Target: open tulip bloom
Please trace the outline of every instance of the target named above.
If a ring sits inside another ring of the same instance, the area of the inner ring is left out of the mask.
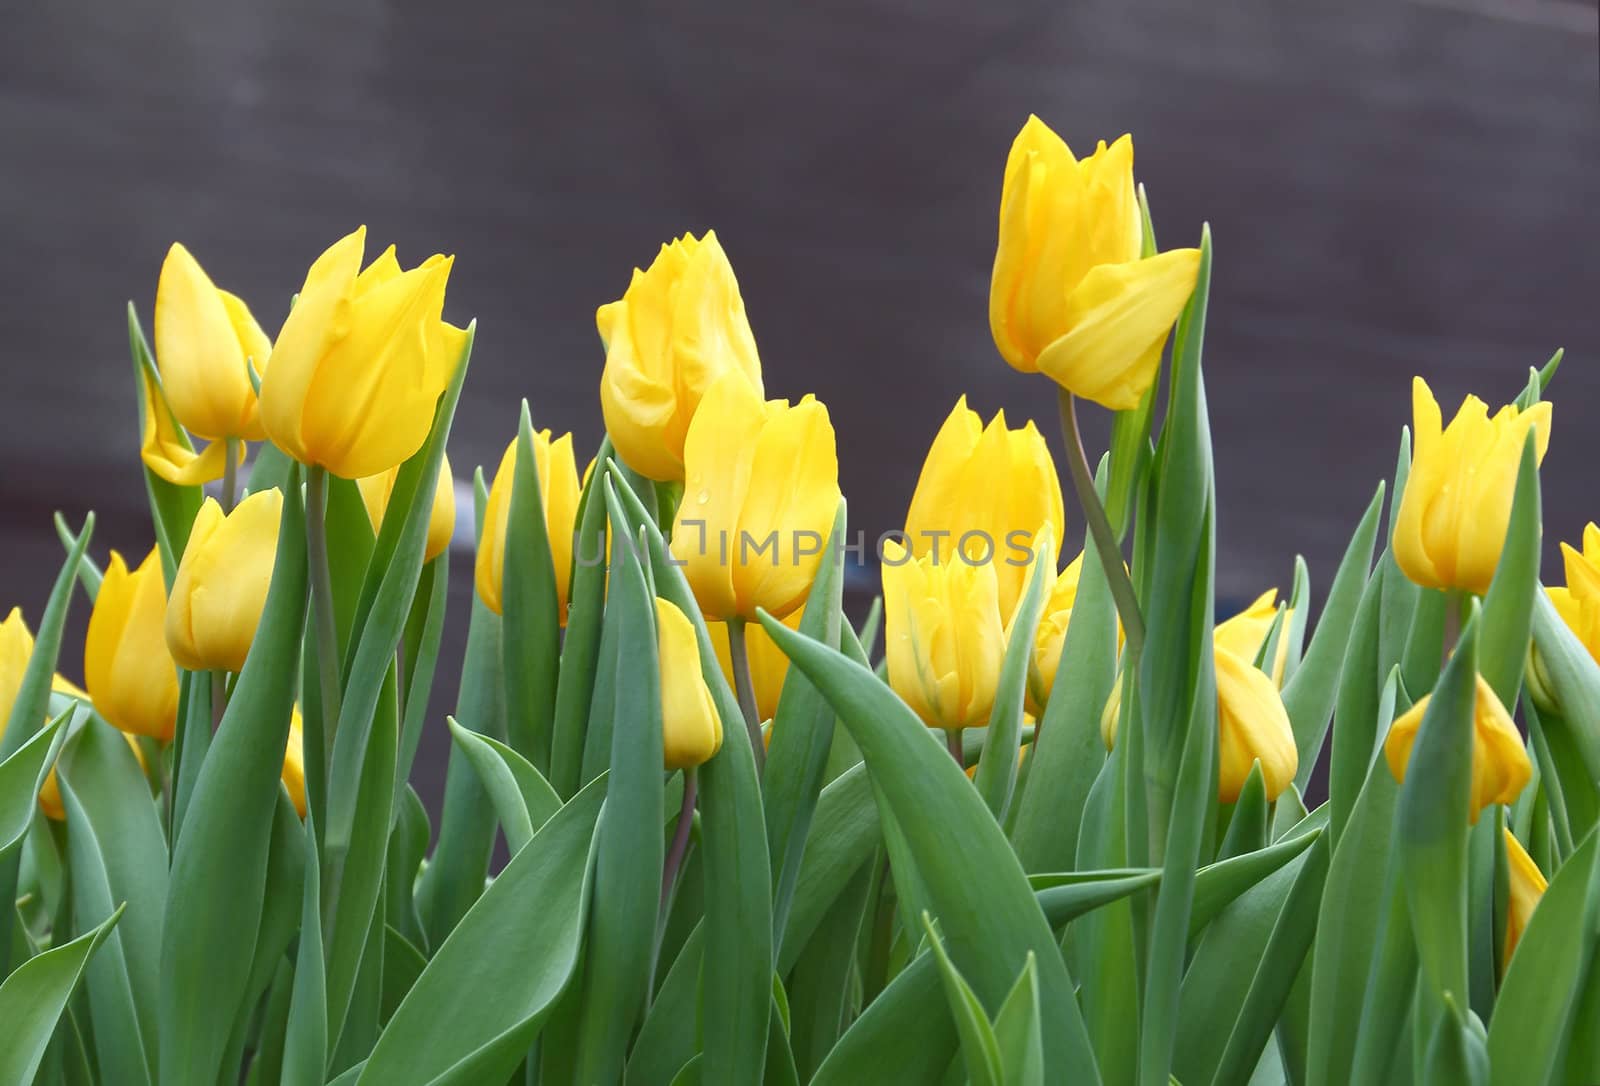
[[[831,413],[817,398],[770,399],[733,265],[714,232],[680,235],[599,312],[594,374],[608,434],[595,448],[529,408],[501,420],[504,454],[475,473],[474,538],[460,538],[447,444],[477,332],[446,321],[449,256],[406,267],[355,230],[314,259],[280,329],[259,326],[298,286],[246,305],[175,244],[158,274],[153,352],[129,309],[151,546],[135,563],[57,518],[67,557],[41,613],[0,615],[0,1083],[160,1085],[852,1084],[1562,1084],[1600,1081],[1600,529],[1564,549],[1564,585],[1540,584],[1540,467],[1551,438],[1551,363],[1465,404],[1448,426],[1420,377],[1393,487],[1380,482],[1335,570],[1294,562],[1285,599],[1268,591],[1238,613],[1217,603],[1218,505],[1201,361],[1212,265],[1211,240],[1159,252],[1126,135],[1081,158],[1032,117],[994,180],[1000,219],[988,312],[999,356],[975,407],[1043,374],[1057,384],[1072,501],[1036,420],[981,416],[962,398],[932,436],[902,527],[873,545],[848,522]],[[429,809],[408,782],[423,735],[442,728],[451,742],[443,805]],[[474,593],[463,659],[441,662],[445,603],[470,554]],[[1091,458],[1077,425],[1079,400],[1116,413],[1110,454]],[[70,614],[87,617],[82,689],[57,670]],[[877,566],[882,600],[845,608],[846,566]],[[428,710],[448,676],[451,713]]]

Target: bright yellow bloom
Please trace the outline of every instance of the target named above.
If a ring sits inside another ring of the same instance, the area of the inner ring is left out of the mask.
[[[1539,901],[1547,887],[1547,880],[1517,838],[1507,829],[1503,829],[1509,869],[1509,896],[1507,906],[1505,939],[1502,960],[1502,970],[1509,965],[1515,948],[1527,926]]]
[[[41,810],[49,819],[59,822],[66,820],[66,813],[55,766],[52,766],[39,792],[38,801]],[[144,754],[135,736],[126,732],[119,732],[130,747],[142,773],[147,770]]]
[[[667,770],[691,768],[707,761],[720,749],[723,737],[721,722],[703,675],[697,637],[691,620],[670,601],[657,597],[655,601],[662,712],[664,766]]]
[[[437,402],[454,375],[465,341],[465,332],[441,320],[441,312],[453,257],[433,255],[416,268],[402,271],[391,246],[362,271],[365,226],[330,246],[310,267],[299,297],[283,326],[262,379],[261,416],[268,437],[293,458],[351,480],[378,474],[408,459],[422,446],[431,428]]]
[[[552,440],[548,429],[533,433],[533,452],[557,589],[559,622],[566,625],[578,505],[581,492],[570,433]],[[515,471],[517,441],[513,439],[507,446],[495,474],[485,508],[484,523],[475,563],[475,582],[479,597],[495,614],[501,614],[505,544]]]
[[[967,560],[995,565],[1002,619],[1008,622],[1028,580],[1034,547],[1047,524],[1057,542],[1048,557],[1053,569],[1059,555],[1059,543],[1064,527],[1064,507],[1058,475],[1046,442],[1030,420],[1020,429],[1008,429],[1002,410],[985,426],[961,396],[929,448],[906,518],[906,530],[914,556],[938,555],[940,561],[955,561],[958,545]]]
[[[1600,526],[1590,522],[1584,530],[1582,552],[1565,543],[1561,543],[1566,579],[1566,587],[1553,587],[1546,590],[1558,613],[1595,659],[1600,663]]]
[[[773,719],[789,666],[789,659],[776,645],[759,621],[745,624],[744,638],[752,685],[760,717],[765,722]],[[731,687],[734,683],[728,627],[725,622],[708,622],[708,631],[721,668]],[[788,628],[797,630],[804,612],[801,607],[782,621]]]
[[[123,731],[170,741],[175,727],[179,689],[176,668],[164,635],[166,598],[160,559],[154,547],[135,570],[129,571],[121,555],[113,550],[89,622],[84,651],[86,685],[97,712],[108,722]]]
[[[302,718],[297,705],[292,711],[290,726],[281,776],[281,780],[301,818],[306,815],[306,791],[304,765]]]
[[[890,539],[883,545],[882,564],[887,669],[890,685],[930,728],[953,729],[986,725],[994,702],[1005,646],[1005,634],[999,610],[997,582],[994,565],[911,557],[902,545]]]
[[[686,484],[672,534],[671,547],[708,619],[755,618],[758,607],[782,619],[804,602],[823,556],[840,499],[835,437],[826,407],[809,395],[792,407],[786,400],[762,401],[759,392],[737,371],[728,371],[708,388],[685,439]]]
[[[267,367],[272,344],[240,298],[217,287],[184,245],[173,243],[161,268],[154,313],[155,350],[167,399],[177,420],[192,433],[215,442],[231,437],[259,441],[265,436],[258,414],[257,398],[245,367],[248,359],[260,373]]]
[[[706,391],[717,377],[732,369],[743,373],[759,397],[763,394],[759,357],[733,270],[713,230],[700,239],[688,233],[663,247],[646,272],[636,269],[623,299],[598,307],[596,324],[607,353],[601,384],[601,402],[606,428],[621,459],[634,470],[655,480],[670,481],[685,479],[685,446],[689,425]]]
[[[447,454],[442,459],[434,491],[425,544],[424,561],[430,561],[447,550],[453,534],[456,512],[454,483]],[[379,532],[400,468],[400,464],[384,472],[356,480],[374,532]]]
[[[1520,735],[1505,708],[1491,687],[1481,676],[1477,676],[1474,709],[1470,819],[1475,824],[1484,806],[1513,803],[1531,778],[1532,768]],[[1384,744],[1385,755],[1395,780],[1403,782],[1414,741],[1432,694],[1419,699],[1409,710],[1393,722]]]
[[[0,730],[5,728],[20,688],[33,646],[33,638],[24,621],[20,607],[14,607],[0,625]]]
[[[1461,588],[1480,595],[1486,592],[1494,575],[1507,531],[1523,447],[1530,428],[1536,435],[1537,460],[1542,463],[1550,435],[1551,405],[1543,401],[1524,411],[1506,405],[1491,418],[1483,401],[1469,395],[1448,427],[1441,429],[1441,410],[1424,379],[1416,376],[1413,383],[1415,450],[1394,531],[1393,556],[1409,579],[1422,586],[1439,589]]]
[[[1013,142],[1006,167],[990,299],[990,325],[996,345],[1008,363],[1022,372],[1043,372],[1068,391],[1117,411],[1135,408],[1154,379],[1167,334],[1193,290],[1201,257],[1197,248],[1178,249],[1141,259],[1143,227],[1133,176],[1133,141],[1125,135],[1079,162],[1058,135],[1032,115]]]
[[[143,388],[143,417],[141,429],[141,459],[148,469],[167,482],[180,486],[197,486],[222,477],[225,471],[225,444],[216,441],[199,454],[188,447],[159,386],[147,371],[140,371]]]
[[[282,505],[282,493],[275,488],[251,494],[225,515],[216,500],[208,497],[199,509],[165,609],[165,640],[174,660],[190,671],[217,670],[240,672],[251,645],[264,607],[274,565]]]
[[[1252,602],[1246,609],[1217,625],[1214,632],[1217,646],[1226,649],[1247,662],[1254,662],[1270,635],[1277,616],[1276,589],[1269,589]],[[1273,683],[1281,688],[1286,667],[1288,644],[1287,628],[1293,612],[1285,608],[1282,632],[1275,647],[1271,676]]]

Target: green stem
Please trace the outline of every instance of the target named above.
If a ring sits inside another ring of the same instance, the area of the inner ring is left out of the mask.
[[[240,439],[235,437],[225,438],[225,450],[224,473],[222,483],[222,508],[225,513],[231,512],[235,505],[237,496],[238,473],[241,459],[242,443]]]
[[[682,802],[673,838],[664,862],[660,903],[663,925],[681,863],[686,853],[693,819],[698,789],[697,782],[697,768],[692,766],[684,769],[684,782]]]
[[[325,501],[326,469],[311,465],[307,470],[307,543],[315,626],[317,634],[322,711],[323,766],[330,765],[341,704],[340,671],[337,631],[327,546]]]
[[[761,721],[753,687],[744,634],[746,623],[743,618],[737,616],[727,619],[731,664],[734,675],[736,695],[749,732],[759,777],[764,774],[766,752],[761,730]]]
[[[1137,661],[1141,652],[1145,630],[1135,591],[1124,562],[1120,547],[1094,484],[1077,419],[1075,397],[1065,389],[1058,389],[1060,414],[1072,482],[1089,527],[1100,562],[1106,576],[1126,638],[1126,652],[1128,660]]]
[[[964,751],[962,739],[962,733],[960,729],[948,729],[945,731],[947,748],[954,759],[958,767],[965,771]]]

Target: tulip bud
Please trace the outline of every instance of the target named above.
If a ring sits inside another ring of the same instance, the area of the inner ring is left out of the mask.
[[[1475,824],[1484,806],[1513,803],[1532,777],[1532,768],[1519,732],[1495,692],[1481,676],[1477,676],[1474,708],[1470,820]],[[1393,722],[1384,743],[1385,756],[1395,780],[1404,782],[1412,747],[1430,699],[1430,694],[1422,697],[1405,713]]]
[[[299,708],[295,707],[292,712],[281,779],[299,815],[303,819],[306,813],[306,791],[304,765],[302,718]]]
[[[196,435],[216,442],[228,438],[260,440],[265,436],[258,414],[257,398],[247,372],[247,359],[260,372],[267,367],[272,345],[241,299],[217,288],[183,244],[173,243],[161,268],[154,313],[155,350],[167,399],[180,424]]]
[[[1082,558],[1081,552],[1057,577],[1045,606],[1035,637],[1030,663],[1028,685],[1030,699],[1034,705],[1041,708],[1047,704],[1057,674],[1064,641],[1074,607],[1081,574]]]
[[[744,625],[744,639],[751,680],[760,717],[764,721],[771,721],[774,717],[789,665],[789,659],[777,646],[760,622],[751,622]],[[734,682],[728,626],[722,622],[709,622],[708,631],[722,671],[732,688]],[[783,620],[785,626],[797,630],[804,612],[802,607]]]
[[[566,625],[578,505],[581,494],[570,433],[552,440],[548,429],[533,433],[533,454],[557,589],[559,622]],[[489,492],[475,564],[475,584],[480,599],[496,614],[501,614],[506,538],[515,473],[517,440],[511,440],[503,454]]]
[[[1551,601],[1560,616],[1596,661],[1600,663],[1600,526],[1590,522],[1584,529],[1582,552],[1565,543],[1561,543],[1566,581],[1565,587],[1552,587],[1546,590]]]
[[[26,625],[20,607],[14,607],[0,625],[0,732],[6,728],[33,649],[33,638]]]
[[[274,443],[301,463],[323,467],[342,478],[356,479],[381,473],[407,460],[422,446],[432,426],[437,402],[453,377],[465,344],[465,332],[440,319],[453,257],[433,255],[416,268],[402,271],[392,246],[361,271],[365,226],[330,246],[311,266],[296,303],[282,327],[262,381],[260,408],[265,431]]]
[[[1078,161],[1058,135],[1031,115],[1013,144],[1006,166],[990,298],[990,324],[996,345],[1006,361],[1021,372],[1043,372],[1071,393],[1115,410],[1134,409],[1153,382],[1167,334],[1193,290],[1201,257],[1197,249],[1177,249],[1142,259],[1143,224],[1133,177],[1133,147],[1126,134],[1108,147],[1102,142],[1088,159]]]
[[[56,767],[53,765],[40,789],[38,800],[39,807],[46,817],[54,821],[63,822],[67,819],[58,779]],[[147,767],[143,752],[135,736],[126,732],[118,732],[126,741],[133,753],[141,772],[147,772]]]
[[[1064,527],[1064,507],[1058,475],[1046,442],[1030,420],[1021,429],[1008,429],[1003,410],[985,427],[961,397],[929,448],[906,518],[906,533],[916,558],[934,554],[942,561],[953,561],[957,548],[967,560],[995,565],[1002,621],[1009,622],[1026,584],[1034,548],[1047,524],[1058,541]],[[1059,541],[1047,555],[1053,569],[1059,557]]]
[[[1506,927],[1502,961],[1502,971],[1509,966],[1515,949],[1547,885],[1545,877],[1521,843],[1508,829],[1503,829],[1509,872],[1509,895],[1507,903]]]
[[[1536,457],[1541,463],[1548,445],[1552,410],[1547,401],[1523,410],[1507,405],[1490,418],[1485,403],[1469,395],[1448,427],[1441,429],[1441,411],[1426,382],[1416,376],[1413,383],[1415,450],[1393,533],[1393,554],[1402,571],[1416,584],[1437,589],[1463,589],[1480,595],[1486,592],[1494,576],[1507,531],[1523,448],[1530,428],[1536,435]]]
[[[89,620],[84,652],[86,686],[98,713],[109,723],[126,732],[170,741],[175,728],[178,696],[177,671],[164,635],[166,600],[159,553],[153,548],[135,570],[129,571],[121,555],[113,550]]]
[[[951,730],[986,724],[994,702],[1005,646],[1005,635],[999,612],[997,583],[993,564],[971,564],[953,556],[914,558],[894,539],[884,543],[882,562],[887,672],[890,685],[929,727]]]
[[[722,743],[722,726],[711,695],[703,677],[697,637],[692,621],[670,601],[657,597],[655,601],[662,712],[664,768],[668,770],[692,768],[707,761],[717,753]]]
[[[671,547],[706,617],[724,620],[736,616],[754,621],[758,607],[781,619],[804,603],[823,556],[840,500],[834,432],[825,406],[809,395],[792,407],[784,400],[764,401],[741,373],[728,371],[708,388],[685,439],[686,486],[672,533]]]
[[[663,247],[647,271],[636,270],[623,298],[598,308],[596,324],[607,353],[601,384],[601,402],[606,429],[621,459],[633,470],[658,481],[685,479],[685,443],[691,420],[711,382],[731,369],[743,373],[758,397],[763,394],[759,357],[734,272],[713,230],[699,240],[689,233]]]
[[[165,609],[165,644],[179,665],[191,671],[215,670],[242,671],[264,607],[275,559],[282,504],[282,492],[272,489],[250,494],[226,516],[215,499],[207,498],[198,512]]]
[[[456,511],[454,484],[447,454],[442,459],[433,494],[424,552],[424,562],[431,561],[448,549],[454,530]],[[400,467],[396,466],[384,472],[357,480],[358,487],[374,533],[380,530]]]

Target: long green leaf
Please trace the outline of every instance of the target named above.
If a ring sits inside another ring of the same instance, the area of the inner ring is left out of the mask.
[[[863,864],[871,858],[882,841],[878,810],[864,765],[858,764],[828,784],[820,793],[800,872],[777,959],[778,972],[787,975],[829,908]]]
[[[955,1026],[943,994],[937,963],[930,953],[916,957],[865,1010],[844,1034],[812,1078],[812,1086],[857,1086],[865,1083],[896,1082],[913,1083],[940,1082],[957,1049]]]
[[[997,692],[986,731],[984,747],[974,777],[976,787],[996,819],[1004,822],[1016,785],[1022,720],[1035,638],[1046,592],[1046,583],[1054,578],[1054,539],[1042,539],[1035,548],[1027,586],[1012,618],[1007,634],[1008,641],[997,685]]]
[[[1530,641],[1535,597],[1540,594],[1539,577],[1542,512],[1535,433],[1529,431],[1522,453],[1504,546],[1489,589],[1483,601],[1482,629],[1478,648],[1480,672],[1506,707],[1514,706],[1520,689]]]
[[[65,725],[72,711],[68,710],[48,723],[0,763],[0,862],[15,864],[10,852],[22,844],[38,808],[38,794],[66,737]]]
[[[300,939],[296,955],[293,985],[285,1032],[282,1086],[317,1086],[327,1080],[328,1047],[326,979],[321,929],[321,900],[315,816],[312,811],[307,817],[304,835],[304,873]]]
[[[985,1007],[951,960],[930,918],[924,913],[921,919],[933,955],[938,964],[942,983],[960,1041],[969,1083],[973,1086],[1001,1086],[1003,1081],[999,1050]],[[1030,954],[1027,960],[1029,966],[1034,960]]]
[[[515,465],[503,554],[503,650],[509,744],[543,773],[548,772],[560,650],[557,580],[542,502],[528,402],[523,399],[514,461]]]
[[[24,1084],[32,1082],[63,1013],[90,958],[121,917],[120,909],[98,926],[75,939],[36,956],[21,964],[0,986],[0,1022],[6,1023],[6,1042],[0,1046],[0,1082]]]
[[[703,923],[696,925],[673,961],[652,1003],[630,1053],[624,1080],[625,1086],[669,1086],[674,1076],[699,1051],[696,1024],[705,932]]]
[[[559,665],[553,723],[550,781],[562,797],[570,796],[578,787],[591,699],[594,690],[600,645],[606,576],[605,551],[607,511],[596,481],[606,477],[603,471],[592,471],[584,483],[579,503],[567,624]],[[602,467],[611,459],[610,437],[602,442],[594,463]]]
[[[1591,782],[1600,782],[1600,667],[1562,619],[1544,591],[1534,594],[1533,637],[1548,684],[1561,709],[1560,716],[1569,726],[1565,730]]]
[[[541,825],[561,807],[561,800],[535,767],[509,746],[463,727],[452,718],[447,719],[453,738],[462,749],[494,805],[506,836],[508,851],[514,856]]]

